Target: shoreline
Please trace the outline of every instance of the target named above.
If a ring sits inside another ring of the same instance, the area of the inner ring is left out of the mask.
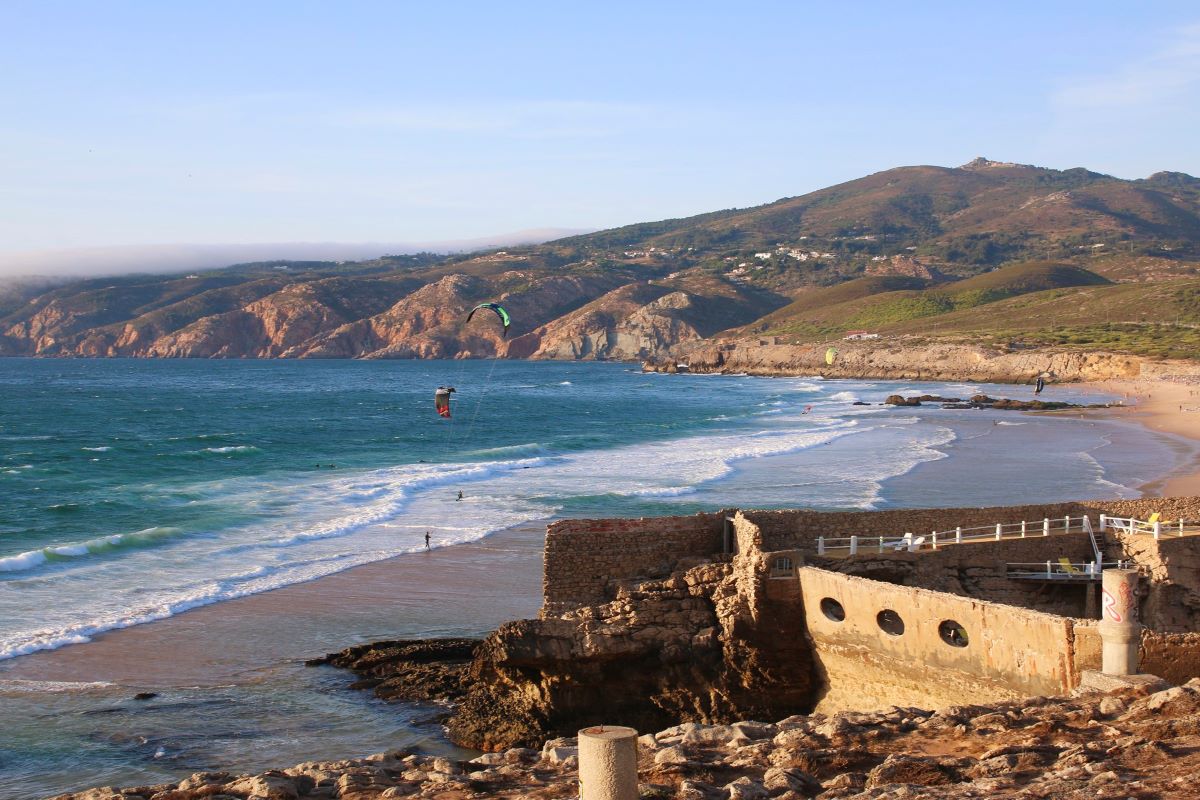
[[[299,662],[372,639],[396,638],[394,634],[342,630],[340,639],[264,651],[255,643],[224,636],[221,631],[244,632],[248,619],[264,628],[279,626],[277,621],[335,613],[362,618],[387,615],[389,607],[409,606],[420,598],[398,598],[395,587],[407,585],[406,576],[420,575],[420,581],[428,581],[432,572],[447,585],[484,581],[473,586],[488,591],[483,572],[500,565],[492,556],[506,550],[518,549],[537,564],[536,570],[503,566],[510,579],[492,587],[495,603],[477,608],[478,617],[459,617],[459,624],[445,627],[445,635],[483,636],[509,619],[536,616],[541,600],[541,545],[546,527],[555,517],[503,529],[476,541],[397,556],[305,582],[204,607],[149,623],[107,631],[88,642],[22,656],[0,664],[0,679],[82,682],[102,680],[133,688],[210,685],[245,679],[246,674],[286,662]],[[1176,435],[1200,443],[1200,379],[1194,384],[1161,379],[1084,382],[1070,385],[1131,399],[1134,405],[1086,410],[1081,413],[1133,423],[1149,430]],[[1135,488],[1144,496],[1200,496],[1200,449],[1189,462]],[[527,606],[527,613],[501,617],[493,613],[503,597]],[[138,654],[160,652],[167,646],[177,655],[169,660],[139,658]],[[1019,413],[1052,415],[1075,412],[1071,410]],[[218,641],[223,649],[218,657],[209,648]],[[483,558],[478,570],[466,565]],[[413,631],[413,636],[426,639],[427,633]],[[1191,403],[1196,411],[1179,411]],[[430,602],[444,602],[445,598],[430,598]],[[247,661],[258,663],[246,670]]]
[[[393,557],[306,582],[205,607],[155,622],[107,632],[82,647],[67,647],[33,654],[0,664],[0,679],[73,682],[108,681],[129,692],[190,687],[207,690],[227,685],[280,682],[280,688],[298,686],[290,679],[304,669],[303,661],[355,645],[390,639],[464,635],[482,637],[509,620],[535,617],[542,602],[542,544],[548,519],[516,525],[471,542]],[[1189,384],[1158,379],[1138,382],[1102,382],[1075,384],[1079,388],[1130,397],[1137,405],[1081,411],[1090,417],[1110,419],[1200,442],[1200,382]],[[1200,450],[1190,450],[1190,461],[1173,463],[1171,472],[1135,488],[1144,496],[1200,495]],[[432,615],[440,626],[432,635],[427,627],[409,632],[395,620]],[[1052,416],[1076,410],[1032,413]],[[1198,411],[1181,411],[1192,402]],[[405,587],[420,587],[415,593],[405,593]]]
[[[1112,408],[1100,413],[1114,418],[1132,421],[1149,430],[1165,433],[1200,442],[1200,377],[1192,377],[1193,383],[1156,378],[1143,380],[1111,380],[1085,384],[1115,395],[1122,395],[1135,401],[1133,405]],[[1200,496],[1200,455],[1194,455],[1191,462],[1139,487],[1145,496]]]

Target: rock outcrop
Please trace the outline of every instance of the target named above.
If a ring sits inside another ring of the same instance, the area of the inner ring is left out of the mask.
[[[837,351],[832,364],[827,363],[827,344],[815,345],[787,344],[759,340],[700,344],[677,350],[670,359],[647,362],[643,369],[666,372],[677,361],[687,362],[691,372],[743,373],[761,375],[819,375],[830,377],[920,380],[965,380],[986,382],[1031,383],[1041,374],[1057,382],[1091,381],[1134,378],[1141,373],[1144,361],[1141,357],[1113,353],[1045,350],[1021,350],[1010,352],[973,345],[938,344],[901,340],[856,342],[840,341],[832,343]]]
[[[363,679],[355,685],[373,689],[384,699],[445,699],[456,703],[446,726],[451,739],[459,745],[490,751],[537,745],[549,737],[565,735],[592,724],[627,724],[647,731],[683,720],[707,723],[724,722],[747,717],[773,718],[810,710],[813,685],[811,654],[805,643],[784,630],[787,621],[770,614],[751,615],[749,599],[729,563],[704,563],[663,578],[620,582],[611,602],[580,607],[557,616],[507,623],[479,644],[464,675],[462,647],[447,649],[443,642],[394,643],[348,650],[318,661],[351,668]],[[427,682],[441,688],[432,692],[414,687]],[[449,663],[435,656],[450,651]]]
[[[989,705],[949,707],[935,711],[899,707],[880,712],[785,717],[776,722],[740,721],[725,725],[685,723],[639,737],[638,764],[641,797],[704,800],[761,798],[866,800],[870,798],[1099,798],[1151,800],[1200,797],[1194,778],[1200,766],[1200,679],[1182,686],[1154,691],[1130,689],[1071,697],[1043,697]],[[533,748],[512,748],[463,762],[399,751],[351,760],[307,763],[250,776],[207,771],[176,782],[117,789],[108,787],[60,796],[54,800],[158,800],[339,798],[349,800],[401,797],[454,799],[485,796],[495,798],[566,798],[578,795],[578,751],[576,739],[564,736]]]

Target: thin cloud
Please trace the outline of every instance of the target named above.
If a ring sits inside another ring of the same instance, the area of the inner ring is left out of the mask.
[[[1061,88],[1051,99],[1062,108],[1072,110],[1126,109],[1175,103],[1190,96],[1200,88],[1200,23],[1188,25],[1178,30],[1164,47],[1127,64],[1107,75],[1093,77]]]

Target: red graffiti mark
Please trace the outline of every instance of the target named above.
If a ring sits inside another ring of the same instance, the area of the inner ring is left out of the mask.
[[[1117,609],[1117,598],[1106,589],[1102,590],[1102,602],[1104,614],[1116,622],[1123,622],[1123,617]]]
[[[1122,583],[1119,590],[1120,596],[1120,600],[1123,608],[1128,609],[1128,613],[1131,618],[1136,617],[1136,604],[1134,598],[1134,594],[1132,585],[1127,583]]]

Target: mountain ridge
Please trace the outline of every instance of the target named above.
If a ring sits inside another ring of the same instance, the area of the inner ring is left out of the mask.
[[[852,328],[870,327],[883,336],[940,338],[991,343],[1017,332],[1031,346],[1076,344],[1150,355],[1187,355],[1193,342],[1200,288],[1200,179],[1181,172],[1162,172],[1130,181],[1079,168],[1062,170],[977,158],[960,167],[901,166],[760,206],[636,224],[532,245],[507,246],[475,253],[394,255],[354,262],[276,260],[176,275],[83,279],[48,288],[31,285],[0,295],[0,356],[318,358],[463,358],[486,357],[642,360],[667,359],[700,341],[781,334],[805,342],[839,338]],[[506,304],[514,320],[506,338],[496,326],[464,323],[467,309],[488,299]],[[1032,304],[1046,320],[1070,318],[1070,331],[1005,319],[992,310]],[[1138,291],[1157,304],[1144,315],[1128,311]],[[1095,314],[1089,320],[1066,312],[1084,296]],[[1127,336],[1110,336],[1113,323],[1143,327]],[[1129,290],[1129,285],[1170,285],[1170,291]],[[1104,337],[1087,331],[1109,324]],[[1034,282],[1018,288],[1019,275]]]

